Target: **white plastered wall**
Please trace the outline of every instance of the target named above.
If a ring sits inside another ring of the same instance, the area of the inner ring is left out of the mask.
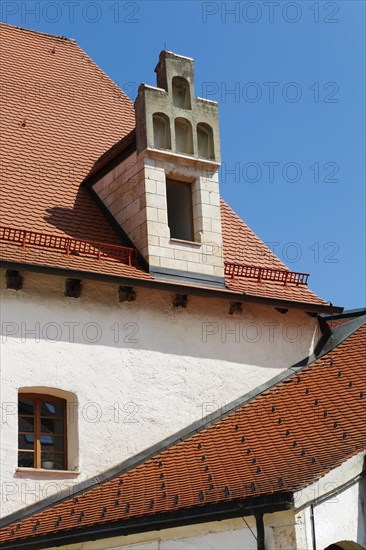
[[[317,321],[303,312],[293,310],[282,316],[271,307],[244,304],[242,315],[229,316],[227,301],[189,297],[187,310],[172,309],[170,293],[137,288],[137,300],[131,303],[118,303],[116,285],[83,280],[82,296],[76,299],[63,296],[65,279],[41,274],[24,273],[24,285],[21,291],[3,289],[1,309],[2,346],[1,361],[2,438],[1,453],[1,513],[5,515],[106,470],[248,392],[311,353],[320,336]],[[60,390],[73,394],[79,406],[70,409],[77,425],[72,427],[78,446],[78,456],[72,459],[70,465],[74,472],[57,474],[50,472],[17,472],[17,417],[16,410],[18,389],[27,387]]]
[[[348,460],[338,467],[332,470],[313,484],[295,494],[295,505],[297,509],[295,517],[297,550],[306,550],[313,547],[313,534],[315,530],[316,548],[325,548],[330,545],[346,539],[366,546],[366,501],[365,480],[359,479],[364,463],[365,452],[361,452]],[[312,527],[310,503],[313,503],[314,527]]]

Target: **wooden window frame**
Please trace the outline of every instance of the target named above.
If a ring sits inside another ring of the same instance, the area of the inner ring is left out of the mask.
[[[34,458],[33,465],[33,469],[41,469],[47,471],[57,470],[56,468],[48,469],[44,469],[41,465],[42,461],[41,450],[41,435],[51,435],[47,434],[41,433],[41,420],[45,417],[41,417],[41,402],[60,403],[64,404],[64,413],[62,416],[46,417],[55,420],[63,420],[64,432],[55,434],[55,437],[62,436],[64,439],[64,451],[52,451],[52,455],[60,455],[63,459],[63,470],[67,470],[67,415],[67,402],[65,399],[47,394],[29,393],[22,392],[18,394],[18,402],[24,400],[34,400],[34,414],[32,415],[20,414],[18,409],[18,423],[20,417],[30,417],[34,419],[34,432],[28,432],[20,431],[18,426],[18,435],[28,435],[32,433],[34,436],[34,446],[33,451],[19,448],[19,440],[18,443],[18,456],[20,452],[33,453]],[[18,458],[18,467],[22,467],[19,464],[19,455]]]

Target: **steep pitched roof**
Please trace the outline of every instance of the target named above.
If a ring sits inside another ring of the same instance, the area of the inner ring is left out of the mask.
[[[0,247],[2,259],[6,266],[12,263],[45,268],[59,268],[87,274],[109,275],[139,279],[153,279],[139,263],[126,264],[114,257],[106,256],[101,259],[83,253],[65,254],[64,240],[53,248],[35,245],[36,240],[51,242],[53,236],[69,239],[128,247],[133,246],[121,229],[106,216],[85,188],[81,184],[87,175],[93,174],[111,160],[122,149],[133,144],[135,119],[133,103],[87,55],[73,40],[1,24],[2,88],[0,147],[2,151],[0,197],[2,226],[45,234],[41,236],[28,234],[22,247],[24,232],[17,232],[18,243],[7,239],[5,233],[0,233]],[[224,202],[221,204],[225,260],[279,269],[288,269]],[[241,295],[245,292],[250,295],[325,306],[329,305],[305,286],[285,285],[279,282],[269,282],[244,279],[228,279],[226,288]]]
[[[120,534],[134,522],[131,533],[139,521],[150,521],[151,529],[162,520],[171,521],[174,514],[185,513],[187,518],[207,511],[222,503],[242,503],[243,508],[256,497],[290,495],[312,483],[351,457],[365,449],[366,437],[365,415],[366,411],[366,315],[335,329],[331,337],[333,343],[339,341],[338,345],[306,367],[290,369],[279,382],[256,395],[247,396],[228,413],[190,428],[169,441],[162,443],[160,451],[155,448],[145,459],[138,457],[110,475],[100,476],[97,483],[41,510],[23,519],[14,520],[0,531],[1,539],[6,547],[21,547],[22,541],[34,542],[39,549],[43,540],[50,542],[51,537],[83,534],[87,529],[89,536],[98,537],[98,529],[108,526],[117,526]]]
[[[223,249],[225,261],[245,264],[282,270],[287,270],[288,268],[224,201],[221,199],[221,212],[223,239]],[[225,283],[230,290],[238,292],[243,292],[254,295],[304,302],[317,303],[326,303],[306,286],[285,285],[282,283],[276,283],[263,280],[259,282],[253,279],[237,278],[230,279],[228,276]]]
[[[133,103],[86,54],[74,40],[40,33],[1,24],[2,92],[1,112],[2,130],[0,134],[1,160],[1,184],[0,197],[2,225],[63,237],[128,246],[116,232],[86,190],[79,187],[80,183],[102,153],[134,128],[135,119]],[[100,265],[92,258],[67,256],[55,250],[51,251],[29,246],[26,250],[9,243],[1,243],[2,259],[44,265],[116,272],[147,277],[142,271],[115,261],[107,261]]]

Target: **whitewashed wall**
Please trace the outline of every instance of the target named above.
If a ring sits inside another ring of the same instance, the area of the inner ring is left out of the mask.
[[[25,273],[22,291],[3,290],[1,310],[2,345],[1,365],[2,435],[1,460],[1,513],[5,515],[103,471],[144,449],[263,383],[310,353],[320,336],[316,320],[302,312],[291,311],[285,316],[268,307],[244,304],[242,316],[228,316],[228,305],[226,301],[190,297],[187,310],[173,310],[170,293],[138,289],[136,302],[119,304],[115,285],[85,281],[82,296],[78,299],[64,297],[64,279],[45,275]],[[59,390],[70,392],[66,396],[70,402],[69,437],[73,439],[69,454],[70,467],[75,473],[17,472],[17,420],[16,407],[18,390],[28,388],[41,390],[59,395]]]
[[[361,452],[327,474],[317,482],[295,495],[295,502],[298,509],[296,516],[296,534],[297,546],[298,550],[312,548],[312,532],[310,502],[314,500],[314,516],[316,547],[323,549],[330,545],[343,540],[350,540],[366,546],[366,501],[365,480],[358,479],[362,471],[364,462],[365,452]]]

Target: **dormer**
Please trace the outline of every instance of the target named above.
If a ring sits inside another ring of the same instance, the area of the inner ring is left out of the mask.
[[[155,71],[157,75],[157,87],[141,83],[135,104],[136,124],[135,150],[131,153],[131,142],[117,167],[93,185],[94,190],[147,262],[150,271],[155,277],[213,286],[224,286],[224,266],[222,254],[222,237],[218,175],[220,163],[220,150],[217,103],[196,97],[194,93],[194,66],[193,59],[162,51]]]

